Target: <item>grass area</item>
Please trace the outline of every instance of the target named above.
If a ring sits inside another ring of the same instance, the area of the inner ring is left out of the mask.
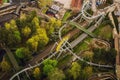
[[[109,40],[112,38],[112,27],[109,25],[101,25],[100,27],[96,29],[93,33],[95,34],[102,39]]]
[[[93,39],[89,37],[86,38],[86,39],[77,45],[74,49],[74,51],[76,54],[80,52],[81,51],[88,50],[89,48],[88,44],[86,43],[89,42]]]

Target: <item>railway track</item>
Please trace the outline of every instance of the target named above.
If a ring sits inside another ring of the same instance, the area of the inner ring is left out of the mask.
[[[7,22],[13,18],[14,18],[14,15],[12,13],[16,10],[17,6],[15,5],[10,4],[10,5],[0,8],[0,23],[1,27],[5,22]]]
[[[45,59],[43,58],[48,59],[54,57],[57,53],[58,52],[50,53],[48,52],[52,49],[50,48],[51,46],[51,45],[47,47],[49,47],[46,53],[44,50],[44,54],[39,55],[41,56],[35,57],[35,59],[31,62],[29,63],[35,63],[36,61],[41,63],[37,63],[36,65],[33,66],[30,66],[24,69],[19,72],[18,72],[9,79],[11,80],[15,80],[13,79],[21,80],[20,75],[24,73],[27,77],[29,79],[30,79],[29,75],[27,71],[29,71],[29,70],[34,68],[42,64],[43,61],[41,61]],[[104,17],[105,12],[104,14],[104,12],[96,16],[89,15],[92,17],[88,17],[86,16],[84,11],[86,8],[82,8],[83,10],[82,12],[84,19],[88,21],[89,22],[87,23],[91,23],[91,22],[95,20],[93,19],[95,19],[102,16],[103,17]],[[83,33],[83,34],[79,36],[76,40],[71,43],[71,46],[74,47],[75,46],[89,35],[85,33]],[[108,67],[112,67],[111,66],[105,65],[101,65],[88,62],[86,63],[88,64],[101,67],[106,67],[104,66]],[[97,28],[98,24],[96,24],[96,25],[89,28],[88,30],[91,32]],[[71,52],[73,55],[74,56],[78,59],[82,61],[84,61],[84,60],[80,58],[80,57],[76,55],[72,52]],[[70,21],[74,21],[78,19],[81,15],[82,14],[78,14],[78,16],[72,20]],[[100,23],[103,18],[102,18],[101,17],[97,23]],[[59,30],[61,30],[65,27],[66,27],[67,24],[66,24]],[[62,40],[61,33],[59,35],[60,40]],[[79,30],[77,29],[75,30],[79,32]],[[89,8],[89,6],[86,7]],[[82,38],[82,39],[79,38],[83,37]],[[84,6],[86,6],[85,4]],[[87,20],[91,20],[89,21]]]
[[[24,4],[18,4],[14,5],[16,4],[12,4],[8,6],[3,7],[5,8],[0,8],[0,25],[3,26],[5,22],[8,22],[12,19],[16,19],[20,14],[21,8],[22,8],[26,5]]]
[[[3,8],[0,8],[0,17],[4,15],[9,14],[15,11],[17,7],[17,5],[10,5]]]
[[[16,79],[20,80],[20,76],[19,75],[23,73],[25,73],[27,76],[29,80],[30,78],[27,71],[29,71],[29,70],[34,68],[42,64],[43,61],[41,60],[44,60],[44,58],[47,59],[51,58],[57,54],[57,52],[53,52],[55,53],[48,53],[44,54],[44,57],[43,55],[37,58],[36,57],[34,61],[33,59],[33,63],[35,61],[40,61],[42,62],[36,64],[36,65],[28,67],[22,70],[11,77],[10,80],[12,80],[16,78]],[[85,38],[89,35],[85,33],[84,32],[81,36],[80,34],[80,38],[82,35],[82,39],[79,38],[76,42],[76,40],[74,41],[73,42],[71,46],[75,47],[75,46]],[[103,18],[104,17],[100,18],[95,26],[89,28],[88,30],[92,32],[92,31],[96,29],[98,25],[98,22],[100,25],[100,23]],[[105,65],[101,65],[89,62],[86,63],[88,64],[101,67],[110,67],[112,66]],[[104,15],[102,14],[99,15],[94,17],[94,16],[91,18],[89,18],[90,22],[88,20],[88,23],[92,23],[91,22],[95,20],[93,19],[99,18],[97,17]],[[59,36],[60,40],[62,40],[61,33],[62,29],[66,27],[67,25],[66,23],[65,26],[64,24],[62,28],[61,26],[61,29],[59,31]],[[70,51],[72,50],[67,49],[74,55],[72,56],[74,56],[80,60],[83,61],[85,60],[82,59],[72,52]],[[75,20],[79,19],[80,16],[81,18],[81,13],[79,14],[77,14],[79,15],[72,20],[70,21],[77,21]],[[85,16],[83,11],[82,14],[82,18],[86,20],[88,17]],[[85,11],[88,7],[89,9],[89,4],[86,9],[86,6],[84,9]],[[77,42],[77,44],[73,45],[73,44]],[[55,48],[55,45],[54,46]]]

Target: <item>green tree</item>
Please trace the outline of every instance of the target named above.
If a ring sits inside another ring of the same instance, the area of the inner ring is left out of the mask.
[[[39,25],[40,22],[38,17],[34,17],[32,21],[32,24],[35,25],[36,29],[37,28],[41,27]]]
[[[73,78],[75,80],[80,76],[81,67],[77,62],[73,62],[70,70],[69,71],[70,74]]]
[[[18,48],[15,53],[16,53],[16,56],[21,59],[30,59],[31,58],[31,54],[28,48],[22,47],[20,48]]]
[[[28,37],[30,35],[31,31],[31,29],[27,26],[24,28],[22,28],[22,34],[26,37]]]
[[[94,53],[93,58],[93,62],[98,63],[100,63],[98,62],[104,59],[104,57],[101,57],[105,55],[104,53],[103,55],[103,49],[95,48],[93,50]]]
[[[59,29],[62,24],[61,20],[57,20],[54,18],[50,18],[49,22],[45,25],[48,25],[46,26],[47,34],[50,36],[48,37],[52,37],[53,33],[57,30]]]
[[[93,55],[94,55],[92,51],[85,51],[82,55],[83,58],[88,61],[93,61]]]
[[[117,53],[115,49],[113,48],[107,51],[106,52],[105,57],[108,57],[106,58],[105,58],[107,65],[108,63],[114,65],[115,64],[116,56]]]
[[[7,38],[8,32],[6,29],[1,27],[0,30],[0,43],[7,43],[9,41],[5,38]]]
[[[13,30],[17,30],[18,28],[16,24],[16,21],[12,19],[10,22],[11,29]]]
[[[27,14],[21,13],[20,18],[20,20],[26,20],[27,16],[25,15]]]
[[[36,35],[34,35],[30,38],[28,39],[27,44],[30,49],[30,50],[35,51],[37,51],[38,48],[43,48],[46,44],[47,46],[48,41],[49,43],[49,38],[47,37],[46,30],[43,28],[38,28],[35,34]]]
[[[33,72],[33,76],[34,76],[36,80],[40,80],[40,68],[36,67]]]
[[[51,66],[56,67],[58,63],[58,61],[56,60],[48,59],[44,61],[43,64],[46,65],[53,65]]]
[[[38,3],[38,7],[41,8],[42,12],[45,13],[47,11],[48,7],[46,6],[51,6],[51,5],[53,1],[54,0],[39,0],[37,1]]]
[[[37,35],[36,37],[33,37],[29,39],[28,38],[27,44],[31,51],[32,50],[32,51],[37,51],[37,48],[38,48],[38,40],[36,40],[38,38],[39,38]],[[36,39],[35,38],[36,38]]]
[[[43,69],[43,73],[46,75],[47,75],[51,72],[54,71],[55,68],[51,65],[44,65]]]
[[[105,63],[108,64],[114,64],[116,56],[116,52],[115,49],[109,49],[109,50],[94,48],[96,49],[93,49],[94,54],[93,57],[93,62],[98,63],[99,63],[103,64],[104,63],[105,65]],[[107,58],[106,59],[106,57],[107,57]],[[102,62],[102,63],[101,63],[101,62]]]
[[[21,41],[21,36],[16,24],[15,20],[11,20],[10,23],[5,23],[5,25],[4,32],[7,32],[7,35],[6,33],[1,33],[5,35],[2,37],[6,38],[6,41],[2,41],[8,46],[11,47],[15,47],[15,45],[18,45]]]
[[[11,68],[10,64],[6,61],[4,59],[1,63],[2,72],[3,71],[9,71]]]
[[[51,71],[48,75],[49,80],[64,80],[65,78],[65,76],[62,70],[60,70],[58,68],[54,69],[52,72]]]
[[[56,68],[58,62],[55,60],[48,59],[44,61],[43,64],[44,65],[43,68],[43,73],[47,75],[51,72],[54,71],[55,67]]]
[[[55,26],[59,28],[60,28],[61,24],[62,26],[62,21],[60,20],[56,20]]]
[[[111,26],[107,25],[103,27],[100,31],[99,36],[104,39],[109,40],[112,38],[112,30]]]
[[[43,0],[45,1],[41,0],[38,0],[38,5],[40,8],[45,7],[48,5],[51,5],[53,0]]]
[[[5,23],[5,28],[8,30],[10,30],[11,26],[9,23]]]
[[[82,70],[83,78],[85,80],[86,80],[93,74],[93,70],[92,67],[85,67],[83,71]]]

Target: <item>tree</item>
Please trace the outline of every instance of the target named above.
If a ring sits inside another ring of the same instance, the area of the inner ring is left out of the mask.
[[[83,75],[83,79],[86,80],[91,76],[93,72],[92,67],[85,67],[82,73]]]
[[[112,28],[108,25],[107,25],[101,29],[99,35],[100,37],[104,39],[109,40],[112,38]]]
[[[40,78],[40,68],[36,67],[33,72],[33,77],[34,75],[35,79],[39,80]]]
[[[43,69],[43,73],[46,75],[47,75],[51,72],[54,71],[55,68],[51,65],[44,65]]]
[[[48,5],[52,5],[51,4],[53,0],[43,0],[45,1],[41,0],[38,0],[38,5],[40,8],[45,7]]]
[[[62,26],[62,21],[60,20],[56,20],[55,26],[59,28],[60,28],[61,24]]]
[[[42,12],[45,13],[47,11],[48,7],[46,6],[51,6],[51,5],[53,1],[54,0],[38,0],[37,3],[38,3],[38,7],[41,8]]]
[[[47,37],[46,30],[43,28],[41,28],[39,27],[36,32],[35,35],[34,35],[30,38],[28,39],[26,43],[27,43],[27,44],[30,49],[30,50],[35,51],[37,51],[38,48],[42,48],[49,42],[49,38]]]
[[[85,51],[82,55],[85,60],[89,61],[93,61],[93,52],[91,51]]]
[[[27,26],[24,28],[22,28],[22,34],[26,37],[28,37],[30,35],[31,31],[31,29]]]
[[[37,28],[41,27],[39,25],[40,22],[38,17],[34,17],[32,21],[32,24],[35,25],[36,29]]]
[[[81,67],[77,62],[73,62],[72,65],[71,69],[69,71],[70,74],[73,78],[75,80],[80,76]]]
[[[106,52],[105,57],[108,57],[106,58],[105,59],[107,64],[108,63],[113,64],[114,66],[115,62],[117,53],[115,49],[113,48],[107,51]]]
[[[22,13],[21,12],[20,19],[21,20],[26,20],[27,18],[26,14]]]
[[[21,36],[16,24],[15,20],[11,20],[10,23],[5,23],[5,25],[4,32],[7,32],[7,35],[6,33],[1,33],[6,35],[2,36],[7,39],[5,40],[7,41],[3,41],[7,46],[11,47],[15,47],[15,45],[19,44],[21,41]]]
[[[35,51],[37,51],[38,45],[38,40],[35,40],[38,38],[38,36],[34,37],[33,37],[29,39],[28,38],[27,44],[30,50]],[[35,39],[35,38],[36,38],[36,39]]]
[[[56,68],[58,62],[55,60],[48,59],[44,61],[43,64],[44,65],[43,68],[43,73],[47,75],[51,72],[54,71],[55,67]]]
[[[11,27],[9,23],[5,23],[5,28],[8,30],[10,30]]]
[[[115,63],[116,54],[116,50],[112,48],[108,50],[95,48],[96,49],[93,49],[94,54],[93,57],[93,61],[97,63],[103,62],[101,63],[104,64],[102,63],[106,64],[104,63],[109,64],[115,64],[114,61]],[[106,59],[106,57],[107,57],[107,58]]]
[[[11,68],[10,64],[6,61],[4,59],[1,63],[2,72],[3,71],[9,71]]]
[[[58,63],[58,61],[56,60],[48,59],[44,61],[43,64],[46,65],[53,65],[51,66],[56,67]]]
[[[58,68],[54,69],[52,72],[51,71],[48,75],[49,80],[64,80],[65,78],[65,76],[62,70],[60,70]]]
[[[62,24],[61,20],[57,20],[54,18],[50,18],[49,22],[48,22],[46,27],[47,33],[49,37],[52,37],[53,33],[57,30],[59,29]]]
[[[16,24],[16,21],[12,19],[10,22],[10,26],[12,30],[17,30],[18,28]]]
[[[15,53],[16,53],[16,56],[21,59],[25,59],[23,58],[27,59],[30,59],[31,58],[31,54],[28,48],[22,47],[20,48],[18,48]]]
[[[93,51],[94,52],[93,59],[94,59],[93,62],[98,63],[100,62],[98,61],[101,61],[103,57],[100,57],[105,55],[101,55],[102,53],[102,49],[96,48],[94,48]]]
[[[7,38],[8,32],[5,28],[1,27],[0,30],[0,43],[7,43],[9,41],[5,38]]]

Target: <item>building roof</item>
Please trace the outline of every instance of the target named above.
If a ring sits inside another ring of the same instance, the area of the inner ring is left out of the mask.
[[[83,0],[72,0],[71,4],[71,8],[75,11],[79,11],[81,9]]]
[[[70,9],[71,1],[73,0],[55,0],[53,1],[57,1],[63,4],[64,4],[64,8],[69,9]]]

